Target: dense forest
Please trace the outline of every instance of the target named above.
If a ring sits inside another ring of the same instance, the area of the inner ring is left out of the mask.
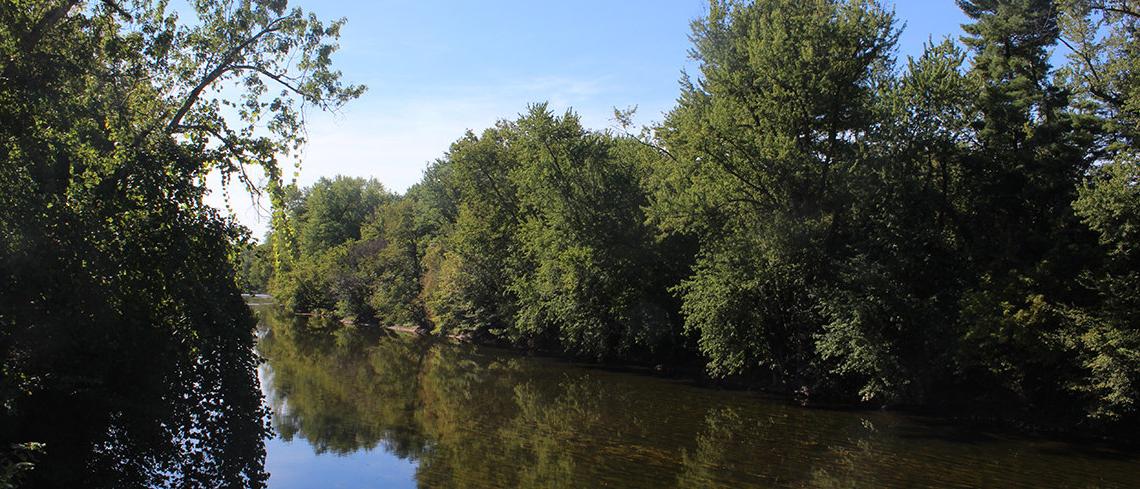
[[[264,243],[246,249],[238,261],[242,288],[268,292],[291,311],[333,315],[353,322],[414,326],[426,331],[607,362],[701,363],[708,374],[780,391],[806,402],[841,402],[932,407],[968,415],[1095,431],[1137,426],[1140,368],[1140,135],[1139,4],[1130,0],[959,0],[969,20],[960,40],[932,40],[918,58],[895,59],[900,26],[892,12],[877,1],[712,2],[706,17],[693,22],[691,54],[700,71],[682,78],[676,106],[652,127],[633,128],[630,111],[614,111],[619,130],[588,130],[573,112],[559,114],[540,103],[483,131],[464,134],[402,195],[372,179],[327,177],[306,188],[285,187],[274,226]]]

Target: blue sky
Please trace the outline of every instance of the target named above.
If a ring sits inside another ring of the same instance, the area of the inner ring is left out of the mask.
[[[367,93],[336,115],[310,114],[309,122],[310,141],[303,156],[300,184],[309,184],[320,177],[340,174],[378,178],[390,189],[401,192],[417,181],[427,163],[441,156],[468,128],[479,132],[499,119],[515,117],[530,103],[547,101],[558,111],[573,107],[589,128],[601,129],[612,126],[612,108],[637,105],[639,125],[659,120],[675,101],[681,69],[696,70],[688,58],[690,22],[707,12],[706,0],[596,0],[571,2],[468,0],[375,1],[297,0],[290,2],[327,19],[347,17],[335,62],[347,81],[368,85]],[[899,45],[900,59],[920,53],[925,40],[960,35],[960,24],[967,21],[952,0],[887,0],[905,26]],[[260,238],[268,225],[247,198],[235,191],[231,202],[240,219]]]

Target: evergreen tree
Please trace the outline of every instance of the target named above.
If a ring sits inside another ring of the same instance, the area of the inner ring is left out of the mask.
[[[961,309],[961,354],[958,365],[962,383],[986,393],[985,397],[998,404],[1024,406],[1042,402],[1055,407],[1050,414],[1059,415],[1071,404],[1057,380],[1074,378],[1074,361],[1064,342],[1064,323],[1058,308],[1062,304],[1088,302],[1090,292],[1076,280],[1092,237],[1079,222],[1072,208],[1079,182],[1091,163],[1095,148],[1093,126],[1087,118],[1069,109],[1069,92],[1053,83],[1047,54],[1058,38],[1057,10],[1051,1],[1020,0],[960,2],[964,12],[976,22],[964,27],[969,36],[964,40],[976,52],[970,75],[980,84],[975,141],[965,165],[967,187],[972,191],[967,206],[966,253],[974,268],[975,280],[963,294]]]

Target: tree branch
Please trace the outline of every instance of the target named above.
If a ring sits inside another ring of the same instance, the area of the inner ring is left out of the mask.
[[[1094,95],[1101,98],[1114,105],[1119,106],[1123,106],[1123,100],[1119,97],[1097,87],[1103,85],[1103,81],[1098,72],[1091,58],[1084,52],[1076,48],[1066,39],[1062,36],[1058,36],[1059,41],[1080,57],[1092,76],[1093,80],[1089,80],[1089,91]]]
[[[166,133],[172,133],[180,126],[183,118],[193,107],[205,89],[225,73],[233,69],[232,64],[243,51],[264,36],[281,30],[280,24],[293,17],[280,17],[268,23],[263,29],[230,50],[223,56],[222,61],[201,80],[191,91],[183,102],[181,106],[166,126]]]
[[[253,182],[246,170],[243,160],[244,151],[237,147],[232,140],[232,139],[220,133],[216,128],[202,124],[184,125],[175,128],[175,132],[182,132],[183,129],[203,131],[213,136],[219,140],[237,162],[236,166],[241,175],[240,179],[245,185],[247,189],[254,197],[260,208],[260,201],[261,191]]]
[[[66,2],[47,12],[25,36],[21,39],[18,50],[26,55],[30,53],[50,28],[57,24],[80,0],[67,0]]]
[[[231,70],[235,71],[240,70],[248,70],[257,72],[279,83],[306,100],[310,98],[308,94],[298,87],[293,84],[297,79],[280,74],[273,73],[261,67],[253,65],[246,65],[235,65],[231,66]],[[333,108],[323,101],[318,100],[317,102],[322,109],[330,110]]]
[[[1112,7],[1106,3],[1095,3],[1090,5],[1091,9],[1106,11],[1129,16],[1140,19],[1140,12],[1134,11],[1124,7]]]

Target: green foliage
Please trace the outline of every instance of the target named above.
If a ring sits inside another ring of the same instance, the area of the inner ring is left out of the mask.
[[[477,135],[469,131],[403,195],[392,195],[376,180],[347,177],[320,180],[306,190],[287,183],[281,161],[296,156],[304,139],[303,106],[335,109],[364,91],[342,83],[330,60],[342,21],[327,23],[277,0],[193,2],[177,14],[164,2],[0,1],[0,329],[0,484],[128,486],[263,485],[263,412],[256,384],[251,317],[238,292],[270,291],[287,309],[352,319],[332,341],[298,326],[286,334],[317,337],[313,348],[267,339],[285,385],[320,385],[317,399],[291,398],[297,410],[311,409],[323,394],[381,418],[353,429],[375,444],[384,439],[416,458],[430,450],[425,440],[398,435],[411,410],[376,399],[428,400],[440,409],[415,421],[445,440],[459,438],[470,388],[493,389],[495,376],[468,376],[466,359],[413,342],[388,343],[389,354],[418,359],[417,369],[387,371],[373,355],[370,374],[313,353],[379,339],[361,334],[363,322],[403,325],[602,360],[670,362],[699,357],[712,375],[756,381],[802,398],[935,405],[1065,426],[1126,429],[1140,421],[1140,249],[1140,107],[1138,9],[1133,0],[960,0],[968,18],[963,46],[944,40],[897,68],[893,56],[898,33],[893,15],[875,0],[715,1],[692,29],[698,76],[683,78],[679,101],[663,122],[635,137],[588,130],[572,111],[557,116],[542,103]],[[496,479],[501,485],[558,484],[583,470],[554,449],[575,437],[561,425],[606,426],[592,413],[609,401],[570,381],[555,396],[521,385],[511,395],[483,398],[481,410],[512,409],[514,426],[538,426],[539,440],[505,438],[461,452],[430,453],[439,462],[475,466],[470,458],[499,450],[530,458],[530,469]],[[264,244],[249,246],[248,232],[203,202],[207,176],[238,181],[273,204],[273,229]],[[731,438],[738,421],[728,412],[711,415],[706,439]],[[283,433],[318,437],[337,421],[327,418],[313,426],[279,425]],[[1062,42],[1069,50],[1070,64],[1055,71],[1048,55]],[[689,460],[728,458],[708,441]],[[322,447],[337,452],[353,444],[332,439]],[[386,381],[359,388],[374,373]],[[692,481],[708,468],[694,461]],[[628,129],[631,111],[615,111]]]
[[[1070,64],[1062,69],[1062,74],[1068,88],[1081,97],[1091,99],[1092,105],[1103,114],[1104,130],[1114,137],[1108,146],[1108,150],[1135,154],[1135,142],[1140,133],[1140,48],[1135,41],[1137,24],[1140,20],[1140,8],[1134,0],[1058,0],[1062,40],[1069,51]]]
[[[513,324],[517,300],[509,287],[512,269],[517,266],[517,246],[518,209],[517,192],[509,175],[519,163],[506,147],[514,130],[509,123],[502,122],[477,137],[472,132],[453,144],[446,158],[437,165],[436,170],[449,176],[447,184],[455,190],[437,192],[437,194],[455,196],[441,201],[440,214],[455,216],[454,222],[446,227],[449,232],[438,239],[433,252],[438,258],[431,287],[425,290],[429,312],[441,332],[472,335],[501,334]]]
[[[284,218],[293,225],[288,228],[289,235],[299,243],[295,256],[287,250],[288,260],[277,260],[269,290],[283,305],[294,311],[311,312],[340,310],[343,315],[371,319],[372,313],[362,307],[368,293],[362,289],[368,286],[363,277],[356,276],[357,263],[364,253],[360,248],[368,246],[361,239],[365,224],[380,207],[393,199],[380,183],[371,179],[338,176],[333,179],[322,178],[310,187],[292,192],[289,204],[283,212]],[[269,240],[279,251],[281,242],[286,240],[285,232],[275,229]]]
[[[956,361],[963,385],[987,394],[982,399],[1008,410],[1012,406],[1049,405],[1051,410],[1030,415],[1047,418],[1075,411],[1081,402],[1065,392],[1064,384],[1077,381],[1079,363],[1069,337],[1081,336],[1062,312],[1073,307],[1082,309],[1094,305],[1093,293],[1079,278],[1082,265],[1097,261],[1094,237],[1072,211],[1080,183],[1097,154],[1096,119],[1071,108],[1070,92],[1055,84],[1049,73],[1047,50],[1059,37],[1057,10],[1052,2],[1023,1],[1006,3],[976,2],[963,5],[966,12],[976,22],[966,29],[972,36],[966,41],[975,51],[975,63],[969,74],[981,87],[976,108],[976,139],[963,159],[963,222],[959,227],[972,270],[960,295],[961,316],[955,327],[961,340]]]
[[[731,376],[810,400],[919,404],[1054,425],[1126,426],[1137,421],[1138,344],[1136,297],[1140,266],[1135,249],[1138,209],[1135,7],[1130,1],[963,0],[958,3],[970,19],[961,45],[951,40],[929,43],[922,55],[897,66],[893,57],[898,35],[894,15],[872,0],[712,1],[707,17],[693,22],[693,51],[700,73],[683,77],[677,105],[661,123],[634,136],[586,130],[572,111],[556,116],[542,103],[477,135],[469,131],[401,197],[362,191],[362,180],[324,181],[284,203],[281,211],[299,230],[275,226],[274,244],[301,243],[295,262],[279,263],[273,281],[286,306],[334,310],[341,316],[434,327],[434,331],[601,360],[669,362],[700,358],[714,377]],[[1056,71],[1048,62],[1059,41],[1072,49],[1071,64]],[[614,110],[617,122],[628,131],[633,110]]]
[[[507,287],[510,252],[513,236],[503,229],[508,223],[497,223],[478,216],[494,216],[493,211],[477,203],[465,203],[460,208],[453,230],[434,251],[441,256],[433,268],[436,278],[426,290],[430,309],[440,331],[455,334],[472,334],[501,333],[513,320],[514,297]]]
[[[586,132],[572,112],[557,118],[539,104],[517,122],[519,135],[510,145],[520,165],[511,175],[517,189],[523,218],[518,231],[522,266],[510,285],[520,304],[514,329],[508,335],[535,338],[556,338],[563,350],[597,358],[610,358],[658,348],[658,354],[668,354],[676,332],[663,292],[668,285],[652,270],[663,270],[642,210],[647,201],[640,184],[637,152],[623,150],[611,135]]]
[[[292,311],[316,313],[333,310],[336,306],[336,298],[332,289],[333,277],[337,262],[336,258],[344,252],[344,247],[337,247],[318,255],[304,255],[295,261],[290,269],[276,271],[270,283],[271,294],[283,305]]]
[[[268,289],[268,285],[273,273],[273,248],[269,243],[247,245],[242,249],[237,259],[236,268],[238,279],[238,286],[243,293],[265,293]]]
[[[1100,247],[1103,251],[1103,259],[1082,271],[1082,279],[1098,295],[1093,307],[1069,307],[1062,312],[1072,323],[1065,338],[1067,347],[1076,351],[1082,374],[1068,386],[1091,396],[1085,407],[1093,417],[1117,419],[1136,410],[1140,380],[1140,331],[1135,320],[1140,312],[1140,297],[1130,292],[1140,287],[1140,166],[1132,163],[1113,163],[1096,169],[1090,182],[1080,189],[1080,195],[1073,205],[1083,222],[1097,234]]]
[[[833,294],[835,267],[845,256],[842,234],[849,231],[852,180],[863,167],[874,164],[865,149],[873,121],[873,96],[896,36],[892,15],[869,3],[769,1],[752,4],[715,3],[708,18],[694,23],[694,56],[700,63],[702,78],[697,84],[685,82],[680,102],[659,130],[661,143],[671,153],[657,178],[656,215],[663,229],[694,233],[702,243],[693,275],[680,286],[687,330],[699,335],[702,352],[709,358],[711,371],[720,375],[769,371],[783,384],[814,385],[822,372],[814,359],[814,339],[825,323],[817,297]]]
[[[361,238],[361,229],[365,222],[376,210],[382,204],[391,198],[381,183],[371,179],[338,176],[333,179],[322,178],[306,189],[301,197],[292,217],[296,225],[299,238],[301,255],[315,255],[338,245]]]
[[[427,322],[421,295],[421,253],[419,249],[420,234],[415,222],[414,204],[409,198],[383,206],[366,229],[364,239],[377,243],[379,247],[361,268],[369,275],[370,295],[368,302],[376,312],[377,317],[386,324],[426,326]]]
[[[339,22],[328,26],[281,1],[194,2],[176,15],[164,2],[4,1],[0,7],[0,233],[0,407],[0,447],[44,445],[22,481],[33,487],[263,486],[267,476],[263,467],[265,426],[252,349],[254,321],[240,296],[234,266],[248,232],[203,202],[208,174],[237,180],[276,201],[283,197],[278,156],[292,153],[304,133],[296,109],[303,103],[334,108],[361,93],[358,87],[343,86],[330,64]],[[266,186],[251,178],[257,170],[269,178]]]

